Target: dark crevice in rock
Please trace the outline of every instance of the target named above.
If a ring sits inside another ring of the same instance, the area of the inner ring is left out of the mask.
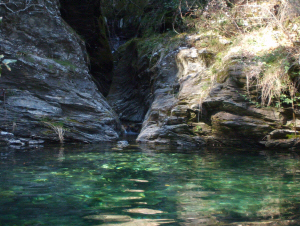
[[[107,99],[109,103],[117,113],[119,116],[120,120],[135,123],[139,123],[143,122],[145,116],[149,108],[151,102],[150,89],[151,71],[147,70],[148,66],[148,59],[139,56],[137,48],[137,43],[133,40],[127,47],[118,63],[114,72],[114,76],[111,88]]]
[[[90,73],[93,75],[95,83],[96,83],[101,93],[105,96],[107,95],[109,90],[112,79],[113,60],[109,44],[107,38],[106,31],[107,31],[104,19],[102,17],[100,5],[101,5],[100,0],[60,0],[61,7],[60,9],[62,18],[84,39],[89,57],[90,65]]]

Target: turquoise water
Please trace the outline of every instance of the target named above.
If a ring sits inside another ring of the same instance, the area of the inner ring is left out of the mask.
[[[152,148],[136,146],[132,145],[122,150],[117,148],[113,145],[70,145],[62,147],[52,146],[26,151],[0,148],[0,226],[42,225],[61,226],[116,225],[120,226],[195,225],[251,225],[276,225],[299,225],[300,213],[300,167],[299,156],[297,152],[254,150],[210,149],[194,150],[173,150],[166,147]]]

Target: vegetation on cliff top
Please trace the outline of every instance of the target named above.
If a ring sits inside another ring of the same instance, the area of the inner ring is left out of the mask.
[[[284,1],[264,0],[259,1],[255,0],[244,1],[228,0],[211,0],[206,3],[198,1],[164,1],[160,0],[161,8],[145,6],[139,10],[135,38],[140,58],[146,56],[149,60],[151,68],[159,63],[165,55],[181,46],[202,50],[206,49],[214,55],[207,72],[210,78],[209,86],[212,87],[215,82],[224,82],[230,77],[234,76],[230,71],[239,69],[243,80],[242,94],[247,94],[243,97],[256,107],[262,107],[271,106],[279,108],[286,107],[292,108],[293,118],[296,118],[300,97],[299,93],[300,75],[299,49],[300,39],[300,1],[288,0]],[[125,29],[128,22],[125,16],[116,17]],[[121,53],[127,44],[118,49]],[[205,93],[209,93],[210,89],[206,89]],[[164,10],[164,14],[159,13]]]
[[[146,55],[150,60],[150,66],[156,65],[168,51],[175,49],[181,45],[193,47],[200,49],[206,48],[215,53],[215,62],[210,69],[212,80],[216,81],[221,76],[223,81],[229,75],[225,71],[232,58],[237,58],[244,65],[243,72],[247,78],[247,91],[251,100],[262,106],[268,106],[273,104],[279,107],[285,104],[298,105],[299,94],[298,90],[299,82],[299,53],[298,47],[300,43],[300,3],[294,0],[278,1],[273,0],[267,1],[259,1],[255,0],[244,2],[232,0],[191,1],[187,0],[157,1],[151,5],[152,1],[126,1],[118,0],[111,10],[119,14],[123,13],[125,22],[126,10],[138,12],[134,15],[138,20],[136,38],[140,55]],[[258,91],[256,96],[250,95],[253,88]],[[192,35],[198,37],[189,39]]]

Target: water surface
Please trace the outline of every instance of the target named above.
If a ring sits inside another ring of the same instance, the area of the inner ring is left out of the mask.
[[[98,225],[131,226],[184,225],[188,226],[199,225],[300,225],[300,166],[298,152],[256,150],[206,149],[173,150],[166,147],[158,148],[141,147],[132,145],[123,149],[118,149],[113,145],[66,145],[62,147],[52,146],[25,151],[6,148],[0,148],[0,226],[7,226],[15,225],[20,226],[38,225],[65,226],[83,226]]]

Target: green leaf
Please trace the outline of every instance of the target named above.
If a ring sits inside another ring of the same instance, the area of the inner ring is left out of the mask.
[[[3,64],[8,65],[8,64],[17,62],[17,60],[8,59],[4,59],[6,60],[3,60]]]
[[[0,67],[0,76],[1,78],[2,69],[1,64]]]
[[[281,100],[284,100],[288,97],[284,94],[281,94],[280,97]]]
[[[288,98],[287,98],[282,102],[289,104],[293,103],[293,100]]]
[[[9,65],[8,64],[17,62],[17,60],[9,59],[5,59],[5,61],[4,59],[2,63],[6,66],[6,67],[10,72],[11,70],[11,69]]]
[[[289,73],[288,72],[290,68],[289,66],[285,66],[284,69],[285,67],[285,73]]]
[[[9,71],[11,71],[11,68],[6,64],[4,64]]]

